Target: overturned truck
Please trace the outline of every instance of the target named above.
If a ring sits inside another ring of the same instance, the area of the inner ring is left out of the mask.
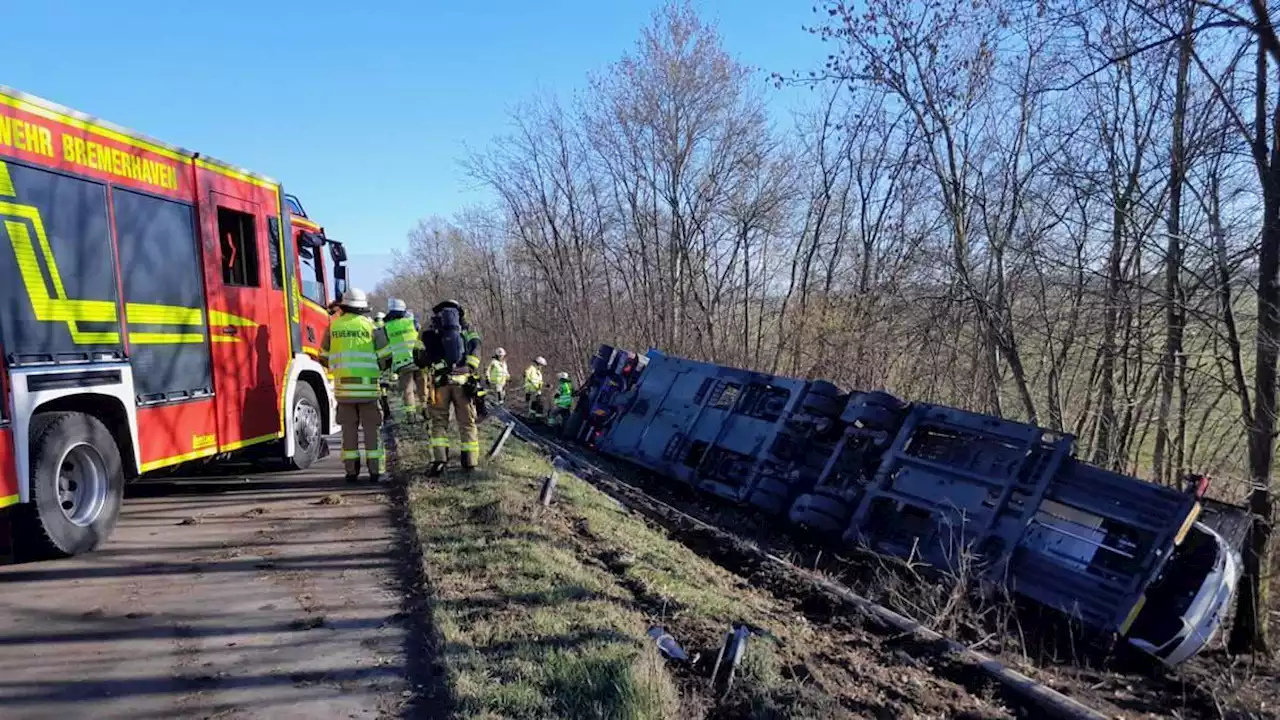
[[[1074,437],[1032,425],[933,404],[905,402],[885,392],[843,392],[830,382],[782,377],[673,357],[651,349],[644,357],[603,345],[592,360],[591,374],[563,431],[596,449],[733,502],[754,507],[785,522],[886,555],[924,561],[941,570],[959,571],[961,562],[983,582],[1065,614],[1096,631],[1115,634],[1171,667],[1204,648],[1222,623],[1241,572],[1238,549],[1200,518],[1206,482],[1195,480],[1180,488],[1157,485],[1087,464],[1075,458]]]

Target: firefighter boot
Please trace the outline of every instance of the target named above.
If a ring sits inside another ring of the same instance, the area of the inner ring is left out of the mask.
[[[438,477],[442,475],[448,464],[449,460],[449,448],[445,447],[434,454],[435,458],[429,467],[428,474],[429,477]]]

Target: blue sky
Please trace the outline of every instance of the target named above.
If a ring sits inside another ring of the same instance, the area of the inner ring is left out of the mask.
[[[439,0],[368,0],[357,2],[273,0],[196,3],[167,0],[40,0],[7,4],[5,48],[1,83],[282,180],[333,237],[348,242],[355,282],[372,288],[415,220],[432,215],[452,216],[458,209],[489,200],[459,170],[458,159],[505,130],[509,108],[539,91],[568,95],[584,85],[588,73],[601,70],[631,48],[659,0],[446,2]],[[727,48],[746,64],[764,68],[759,81],[765,87],[767,71],[807,70],[821,63],[826,47],[800,28],[814,21],[812,0],[698,0],[694,6],[718,26]],[[801,91],[769,91],[771,107],[783,123]]]

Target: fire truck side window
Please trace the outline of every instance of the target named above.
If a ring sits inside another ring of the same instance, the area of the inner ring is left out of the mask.
[[[301,289],[304,297],[320,305],[325,305],[323,278],[322,270],[323,264],[318,257],[320,250],[300,242],[298,246],[299,261],[301,269]]]
[[[283,287],[283,274],[281,256],[280,231],[280,224],[278,218],[271,215],[268,219],[269,236],[268,241],[268,252],[270,264],[271,284],[273,289],[280,291]]]
[[[217,208],[218,229],[222,256],[222,272],[224,284],[231,286],[252,287],[260,287],[260,276],[257,238],[254,217],[248,214],[221,207]]]

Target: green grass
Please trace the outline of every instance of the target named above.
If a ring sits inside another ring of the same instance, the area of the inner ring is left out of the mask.
[[[581,480],[562,473],[554,506],[547,510],[536,504],[541,478],[551,472],[548,461],[525,444],[512,438],[498,461],[473,474],[450,473],[438,480],[412,482],[409,500],[435,602],[435,620],[443,641],[442,656],[461,716],[481,718],[683,718],[704,715],[714,708],[703,678],[679,677],[659,655],[645,632],[653,624],[663,624],[689,649],[714,650],[732,620],[743,620],[774,628],[788,624],[786,613],[771,597],[744,590],[741,580],[656,531]],[[830,717],[842,714],[828,698],[788,676],[775,641],[760,639],[748,655],[740,691],[721,702],[723,709],[752,709],[751,716]],[[427,460],[423,443],[401,440],[399,471],[418,477]],[[809,630],[800,629],[787,638],[794,647],[803,647]],[[493,428],[482,431],[482,449],[494,439]]]

